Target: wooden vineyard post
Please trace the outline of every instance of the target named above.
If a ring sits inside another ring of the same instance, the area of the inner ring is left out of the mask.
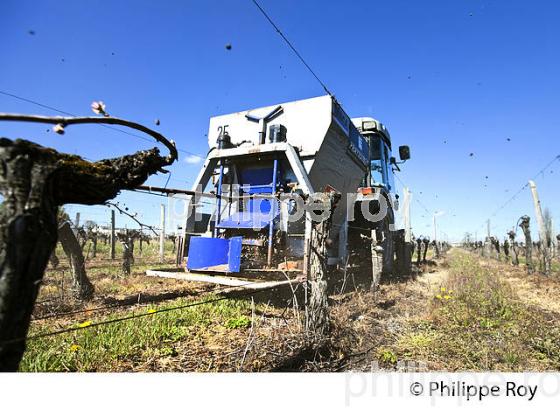
[[[525,253],[527,273],[531,275],[534,271],[534,268],[532,260],[532,250],[533,246],[532,241],[530,229],[530,216],[523,216],[519,225],[522,229],[524,233],[525,237]]]
[[[309,241],[307,264],[308,262],[308,282],[310,289],[310,294],[307,302],[306,323],[306,330],[308,337],[315,341],[319,341],[325,337],[329,330],[328,290],[327,273],[327,268],[328,256],[327,247],[330,240],[329,238],[332,219],[332,214],[337,201],[340,196],[333,193],[328,193],[321,199],[314,199],[316,205],[320,205],[323,210],[322,215],[318,215],[312,210],[307,217],[311,218],[311,233]]]
[[[161,263],[164,263],[165,259],[165,205],[161,204],[160,226],[159,250],[159,258]]]
[[[80,226],[80,212],[77,212],[75,217],[74,228],[75,229],[77,230]]]
[[[142,258],[143,250],[143,240],[144,242],[143,233],[143,228],[141,227],[138,234],[138,240],[139,244],[138,249],[138,253],[140,257],[141,258]]]
[[[558,243],[557,242],[557,236],[555,230],[555,222],[552,218],[550,221],[549,231],[550,233],[550,240],[551,242],[550,247],[551,257],[551,261],[555,259],[557,255],[557,251],[556,253]]]
[[[115,226],[115,210],[111,210],[111,218],[110,239],[110,257],[113,261],[115,258],[115,247],[116,243]]]
[[[410,204],[412,195],[406,186],[403,191],[403,214],[404,236],[403,253],[399,256],[401,269],[401,274],[406,276],[410,275],[412,266],[412,256],[414,252],[414,248],[412,236],[411,219],[411,213]]]
[[[90,231],[90,236],[92,243],[92,258],[94,258],[94,260],[97,256],[97,252],[98,234],[96,228],[91,228]]]
[[[423,242],[421,237],[420,237],[416,240],[417,244],[417,265],[419,266],[421,262],[422,246],[422,242]]]

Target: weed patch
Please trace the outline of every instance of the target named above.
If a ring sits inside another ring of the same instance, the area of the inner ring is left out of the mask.
[[[539,371],[560,369],[560,333],[557,316],[522,303],[507,282],[501,278],[498,272],[480,266],[473,256],[460,253],[450,259],[448,279],[435,292],[428,306],[428,320],[412,320],[391,348],[399,359],[411,359],[425,363],[433,370],[468,371]]]
[[[70,371],[109,371],[117,367],[119,362],[125,360],[141,360],[156,353],[160,355],[176,355],[174,344],[188,338],[204,337],[205,333],[224,323],[230,324],[232,330],[247,327],[250,321],[245,315],[250,311],[250,305],[247,301],[233,300],[221,300],[214,303],[199,305],[184,309],[166,312],[136,319],[90,328],[91,323],[98,321],[119,318],[125,314],[116,314],[72,324],[65,323],[57,325],[36,323],[32,327],[30,334],[54,331],[61,327],[74,326],[84,328],[75,332],[46,338],[30,340],[20,370],[35,372]],[[178,300],[171,303],[159,305],[158,308],[171,308],[185,304],[186,300]],[[156,307],[150,307],[134,310],[138,313],[152,312]]]

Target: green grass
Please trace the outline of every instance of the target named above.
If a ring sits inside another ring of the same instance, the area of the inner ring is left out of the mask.
[[[21,366],[21,371],[32,372],[77,371],[82,372],[118,370],[122,362],[142,362],[150,358],[161,356],[172,356],[177,354],[177,344],[189,338],[202,337],[204,332],[221,327],[230,329],[245,328],[251,323],[247,317],[251,310],[249,302],[240,300],[222,300],[217,302],[161,313],[150,316],[97,327],[86,327],[76,332],[29,341]],[[84,325],[98,321],[127,316],[132,313],[127,312],[88,320],[84,322],[78,321],[72,324],[65,323],[64,327]],[[179,306],[193,301],[178,300],[171,303],[135,310],[138,314],[158,309]],[[35,321],[29,335],[58,330],[55,326]]]
[[[428,319],[411,321],[408,328],[392,346],[384,346],[380,352],[393,352],[399,360],[413,360],[428,363],[433,370],[468,371],[527,371],[560,370],[560,328],[555,314],[538,310],[522,304],[508,284],[500,278],[498,274],[479,266],[473,255],[457,254],[450,260],[450,274],[446,283],[434,293],[430,306]],[[391,356],[391,363],[396,358]]]
[[[229,329],[233,329],[246,328],[250,326],[251,322],[251,320],[246,316],[238,316],[240,317],[236,317],[228,319],[225,324],[225,327]]]

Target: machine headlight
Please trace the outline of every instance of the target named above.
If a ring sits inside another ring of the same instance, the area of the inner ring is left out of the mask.
[[[362,127],[363,131],[375,131],[377,130],[377,126],[376,122],[372,121],[365,121],[364,123],[363,121]]]

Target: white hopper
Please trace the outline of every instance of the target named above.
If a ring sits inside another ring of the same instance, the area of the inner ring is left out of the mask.
[[[356,192],[365,173],[369,157],[369,148],[367,143],[359,133],[348,116],[331,96],[323,96],[314,98],[268,106],[210,118],[208,138],[210,148],[217,147],[218,136],[226,130],[230,137],[232,144],[244,146],[259,145],[262,139],[263,121],[257,121],[280,107],[282,111],[265,125],[267,132],[270,125],[282,124],[287,130],[286,139],[289,144],[296,148],[307,172],[314,192],[321,192],[329,185],[344,195],[335,213],[333,223],[340,225],[344,224],[347,204],[346,194]],[[268,144],[268,134],[263,140]],[[335,236],[338,229],[333,229]]]

